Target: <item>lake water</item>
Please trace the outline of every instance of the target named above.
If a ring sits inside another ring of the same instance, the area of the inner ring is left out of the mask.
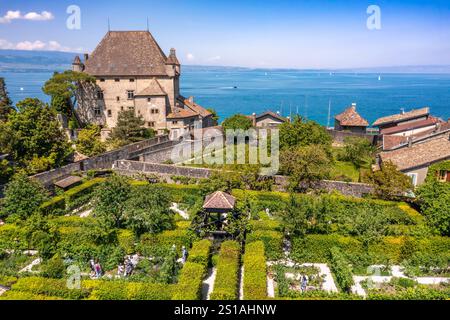
[[[339,73],[279,70],[253,70],[233,68],[215,68],[187,67],[182,70],[181,89],[183,96],[195,96],[195,101],[205,107],[216,109],[222,120],[235,113],[253,114],[268,110],[279,111],[285,116],[293,115],[297,113],[326,125],[328,121],[328,109],[331,101],[331,125],[333,125],[333,117],[355,101],[359,113],[371,122],[382,116],[397,113],[403,108],[407,110],[429,106],[434,115],[446,119],[450,117],[450,74],[399,74]],[[8,90],[14,103],[26,97],[35,97],[48,101],[48,97],[42,93],[41,88],[52,73],[40,72],[20,73],[4,72],[0,76],[5,77]]]

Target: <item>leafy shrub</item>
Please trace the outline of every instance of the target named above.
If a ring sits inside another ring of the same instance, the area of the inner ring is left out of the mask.
[[[203,240],[194,243],[190,251],[189,252],[189,256],[188,261],[201,264],[204,265],[208,265],[210,252],[212,244],[211,241],[207,240]]]
[[[37,301],[50,300],[62,300],[64,299],[60,297],[41,295],[39,295],[28,292],[10,290],[5,293],[1,296],[0,295],[0,300],[20,301],[33,300]]]
[[[236,300],[238,297],[238,281],[240,253],[240,246],[238,242],[232,241],[226,241],[222,243],[217,264],[217,274],[214,285],[214,290],[211,296],[211,300]]]
[[[52,296],[58,297],[66,299],[76,300],[81,299],[88,297],[90,292],[85,289],[69,289],[67,286],[66,280],[60,279],[48,279],[36,277],[31,277],[27,278],[22,278],[17,281],[12,287],[12,291],[17,291],[26,292],[39,295]]]
[[[450,296],[450,286],[445,289],[430,288],[425,286],[419,286],[413,287],[409,287],[403,290],[399,290],[392,293],[383,292],[379,292],[376,290],[371,290],[368,292],[367,299],[370,300],[448,300]]]
[[[187,262],[181,270],[178,283],[175,287],[174,292],[172,299],[175,300],[200,300],[202,291],[202,283],[203,279],[206,275],[207,267],[201,264],[191,262]]]
[[[281,231],[282,227],[281,223],[279,221],[268,219],[264,219],[260,220],[254,220],[250,221],[250,223],[252,230],[264,230],[277,231]]]
[[[17,278],[12,276],[0,276],[0,286],[7,287],[12,287],[10,286],[16,282],[17,282]]]
[[[243,260],[244,268],[244,298],[247,300],[263,300],[267,299],[267,281],[266,264],[264,248],[264,243],[261,241],[246,244],[245,253]]]
[[[63,214],[65,209],[66,209],[66,199],[64,195],[60,195],[60,196],[53,197],[52,199],[43,203],[40,208],[41,213],[45,215],[58,215]]]
[[[89,299],[92,300],[171,300],[173,286],[172,285],[152,283],[142,283],[118,281],[98,281],[94,284],[83,281],[83,287],[92,288],[92,293]]]
[[[90,195],[99,184],[105,181],[105,179],[103,178],[95,178],[93,179],[88,181],[65,192],[66,201],[69,207],[70,207],[74,206],[72,205],[77,199],[87,195]]]
[[[263,241],[265,246],[265,252],[267,259],[271,260],[275,260],[280,259],[283,255],[283,234],[280,232],[268,230],[256,230],[247,235],[247,242],[250,243],[257,241]]]
[[[135,249],[135,240],[133,232],[129,230],[120,230],[117,235],[118,240],[119,244],[126,254],[130,254],[134,253]]]
[[[59,255],[60,254],[57,254],[54,256],[49,260],[44,263],[41,268],[41,275],[46,278],[54,278],[59,279],[64,277],[66,269],[63,261]]]
[[[352,271],[349,265],[349,263],[345,257],[338,248],[334,247],[330,251],[330,262],[331,268],[336,278],[337,283],[342,291],[349,293],[353,284],[354,284],[353,280]]]

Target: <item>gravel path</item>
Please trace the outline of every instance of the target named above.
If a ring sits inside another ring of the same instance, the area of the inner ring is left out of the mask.
[[[2,286],[0,286],[0,296],[4,294],[8,289]]]
[[[210,268],[208,271],[208,277],[203,281],[202,290],[202,299],[205,300],[209,300],[214,288],[214,284],[217,273],[217,268]]]
[[[170,209],[177,213],[181,216],[186,220],[189,220],[190,217],[188,213],[180,209],[179,208],[177,203],[172,203],[172,207],[171,205]]]
[[[240,272],[240,279],[239,296],[239,300],[244,300],[244,266],[242,266]]]
[[[29,272],[31,273],[36,272],[32,270],[33,267],[40,264],[41,263],[41,259],[39,258],[33,261],[28,265],[19,271],[19,273]]]

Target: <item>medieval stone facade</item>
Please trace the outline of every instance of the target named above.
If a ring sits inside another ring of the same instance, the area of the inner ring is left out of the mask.
[[[181,67],[176,55],[175,49],[171,49],[168,58],[163,52],[149,31],[109,31],[91,55],[85,55],[83,63],[77,56],[73,63],[73,70],[86,73],[96,78],[96,85],[84,84],[77,97],[77,111],[79,119],[85,123],[94,123],[104,127],[103,132],[107,134],[116,126],[119,113],[126,110],[134,110],[135,114],[143,117],[146,127],[154,129],[159,135],[169,131],[172,139],[177,139],[195,126],[202,128],[213,125],[212,114],[208,111],[194,102],[192,97],[187,99],[180,95],[180,83]]]

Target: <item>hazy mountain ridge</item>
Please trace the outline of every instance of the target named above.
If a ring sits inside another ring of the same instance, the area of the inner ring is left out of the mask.
[[[47,72],[60,71],[70,69],[74,58],[78,53],[47,51],[33,51],[11,50],[0,50],[0,72]],[[397,66],[369,68],[355,68],[329,69],[324,69],[268,68],[255,68],[235,67],[213,66],[191,65],[182,66],[187,70],[213,72],[216,70],[244,70],[281,71],[292,71],[319,72],[334,72],[357,73],[435,73],[437,74],[450,73],[450,65],[413,66]]]

